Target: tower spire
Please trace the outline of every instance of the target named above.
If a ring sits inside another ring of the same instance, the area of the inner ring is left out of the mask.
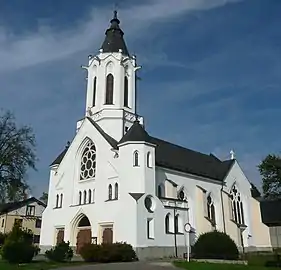
[[[118,19],[117,10],[114,10],[113,15],[113,17],[110,22],[110,26],[106,31],[105,35],[106,35],[105,39],[101,47],[103,53],[122,52],[123,55],[129,55],[129,53],[127,47],[123,38],[124,34],[119,25],[120,25],[120,20]]]

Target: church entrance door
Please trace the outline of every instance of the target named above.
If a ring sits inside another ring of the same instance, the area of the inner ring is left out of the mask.
[[[103,243],[105,243],[109,244],[113,243],[113,229],[111,228],[105,228],[103,231]]]
[[[77,247],[76,252],[78,254],[80,254],[80,251],[82,247],[86,244],[90,244],[91,242],[91,229],[82,229],[84,230],[80,230],[77,235],[77,242],[76,249]]]
[[[91,243],[92,235],[91,229],[91,225],[89,219],[85,216],[82,217],[78,224],[78,229],[76,247],[76,253],[79,254],[82,247],[86,244],[87,244]]]

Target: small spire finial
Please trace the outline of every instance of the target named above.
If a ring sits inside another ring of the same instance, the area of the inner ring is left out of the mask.
[[[231,150],[230,152],[231,160],[234,160],[235,158],[235,154],[234,150]]]
[[[117,10],[115,8],[114,13],[114,17],[112,18],[117,19]]]

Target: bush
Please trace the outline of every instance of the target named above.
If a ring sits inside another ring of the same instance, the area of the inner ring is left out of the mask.
[[[200,235],[198,239],[194,245],[192,250],[194,258],[199,259],[216,259],[233,260],[237,260],[239,257],[239,252],[237,247],[235,243],[227,234],[216,231],[208,232]]]
[[[267,252],[269,253],[248,253],[246,256],[248,263],[249,266],[254,266],[273,267],[281,267],[281,259],[279,254],[277,253]]]
[[[51,261],[56,262],[64,262],[69,261],[72,259],[73,255],[73,251],[71,247],[69,242],[62,242],[58,244],[53,248],[45,252],[45,256]]]
[[[7,235],[6,234],[0,233],[0,248],[4,243],[4,242],[7,237]]]
[[[24,230],[22,229],[18,226],[14,226],[12,230],[7,236],[1,251],[2,258],[10,263],[27,263],[31,262],[36,253],[38,249],[34,246],[32,242],[33,238],[33,235],[30,230]]]
[[[131,245],[124,243],[115,243],[111,244],[103,244],[99,245],[93,244],[88,244],[84,245],[81,249],[80,254],[85,261],[88,262],[101,262],[105,263],[114,262],[129,262],[138,260],[135,252]]]

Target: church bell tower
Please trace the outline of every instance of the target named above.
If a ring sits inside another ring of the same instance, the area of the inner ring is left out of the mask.
[[[129,54],[124,38],[124,33],[120,27],[120,22],[117,16],[117,11],[114,11],[114,17],[110,22],[110,26],[106,31],[104,40],[98,54],[94,56],[89,56],[88,66],[82,66],[88,71],[87,82],[86,116],[91,118],[108,134],[118,141],[120,140],[136,119],[136,82],[137,78],[136,73],[139,68],[136,63],[136,57]],[[140,123],[143,123],[143,117],[138,117]]]

